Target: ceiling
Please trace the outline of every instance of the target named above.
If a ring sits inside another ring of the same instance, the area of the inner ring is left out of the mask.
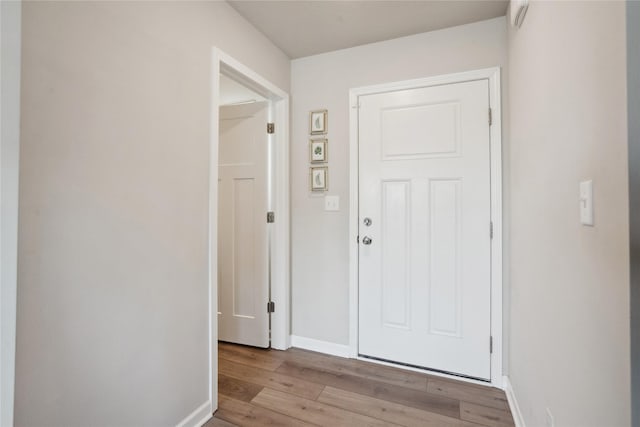
[[[386,1],[382,0],[286,0],[228,0],[231,6],[279,47],[292,59],[425,32],[484,20],[505,15],[509,0],[450,0],[446,1],[418,0],[413,1],[399,0]]]

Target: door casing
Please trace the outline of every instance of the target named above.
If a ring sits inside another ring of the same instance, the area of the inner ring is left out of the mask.
[[[350,322],[349,345],[351,357],[358,358],[358,292],[359,246],[357,242],[359,230],[359,201],[358,184],[359,178],[358,112],[360,96],[402,90],[480,80],[489,80],[489,103],[492,113],[492,123],[490,127],[491,221],[493,225],[493,238],[491,242],[491,335],[493,339],[493,351],[491,355],[491,384],[496,387],[503,388],[502,363],[503,340],[502,336],[503,324],[503,297],[502,263],[503,253],[502,212],[502,147],[501,112],[500,67],[495,67],[458,73],[376,85],[350,89],[349,93],[350,105],[350,205],[349,232],[350,242],[349,255],[349,292]],[[430,374],[454,378],[476,383],[487,384],[482,382],[429,371]],[[420,371],[419,369],[406,368]]]
[[[275,212],[275,220],[270,231],[270,248],[271,300],[276,303],[276,310],[271,315],[271,344],[273,348],[284,350],[290,347],[290,267],[289,166],[289,95],[251,69],[215,47],[212,49],[211,78],[211,101],[209,159],[209,185],[208,280],[209,302],[209,396],[212,414],[218,407],[218,390],[217,381],[218,365],[217,278],[217,266],[218,168],[219,128],[219,101],[220,75],[225,74],[268,99],[271,104],[269,111],[269,122],[275,123],[275,133],[270,136],[275,147],[272,152],[274,168],[273,173],[269,175],[269,209]]]

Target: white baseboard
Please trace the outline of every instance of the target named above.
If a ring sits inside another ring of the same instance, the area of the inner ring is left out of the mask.
[[[345,358],[351,358],[351,353],[349,345],[343,345],[309,338],[292,335],[291,338],[291,346],[307,350],[314,351]]]
[[[195,410],[189,415],[184,419],[177,424],[177,427],[200,427],[206,423],[212,416],[213,411],[212,410],[211,401],[208,400]]]
[[[514,419],[515,427],[526,427],[524,421],[523,417],[512,387],[510,380],[508,376],[503,376],[503,385],[504,389],[509,405],[512,415]]]

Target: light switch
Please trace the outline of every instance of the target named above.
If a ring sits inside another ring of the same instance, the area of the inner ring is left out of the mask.
[[[325,196],[325,211],[339,211],[339,196]]]
[[[583,225],[594,226],[593,211],[593,185],[592,180],[580,182],[580,220]]]

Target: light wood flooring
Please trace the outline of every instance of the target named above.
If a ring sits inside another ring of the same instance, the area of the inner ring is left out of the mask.
[[[352,359],[345,359],[298,349],[283,351],[269,350],[219,343],[219,409],[205,426],[306,426],[310,425],[331,426],[431,426],[436,427],[471,426],[515,426],[504,392],[495,388],[485,387]]]

